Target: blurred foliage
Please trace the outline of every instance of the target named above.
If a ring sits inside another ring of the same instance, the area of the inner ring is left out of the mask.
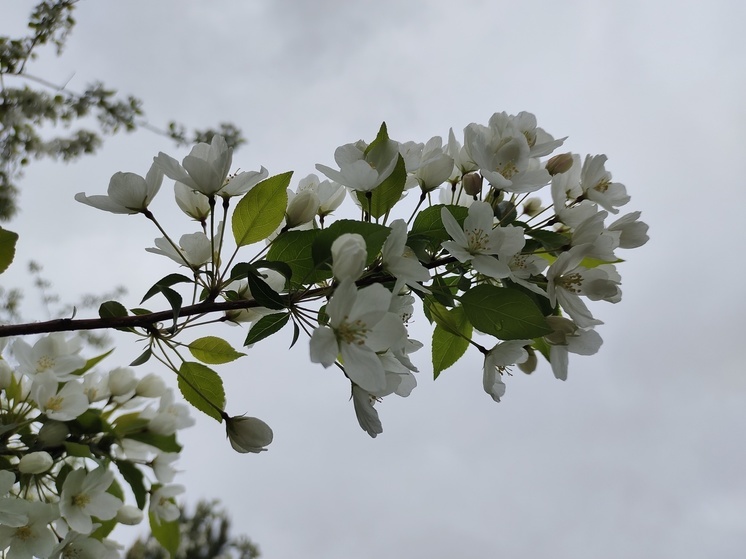
[[[30,15],[28,24],[29,34],[20,38],[0,37],[0,220],[9,220],[16,212],[17,183],[30,160],[45,158],[70,161],[95,152],[103,144],[103,137],[123,131],[129,132],[143,128],[170,138],[180,145],[187,145],[199,142],[209,142],[214,134],[222,134],[230,146],[237,147],[246,141],[237,127],[229,123],[220,123],[217,129],[195,130],[190,134],[182,124],[170,122],[165,129],[159,129],[145,121],[141,100],[133,96],[118,96],[116,91],[99,82],[88,85],[83,92],[73,92],[64,85],[55,84],[27,72],[28,61],[37,58],[39,46],[52,45],[59,57],[76,22],[73,16],[77,0],[45,0],[37,4]],[[25,83],[20,87],[10,87],[6,82],[9,75]],[[91,123],[94,118],[95,124],[92,130],[80,127],[81,122]]]
[[[175,559],[256,559],[260,557],[259,548],[245,536],[234,537],[230,535],[231,522],[226,512],[218,506],[216,501],[199,501],[192,516],[181,506],[180,526],[181,534],[181,545]],[[126,559],[168,559],[169,555],[151,534],[146,539],[138,539],[126,553]]]

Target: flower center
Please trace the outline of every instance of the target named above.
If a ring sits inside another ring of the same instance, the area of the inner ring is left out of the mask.
[[[505,178],[509,180],[519,171],[515,163],[511,160],[506,162],[503,164],[498,166],[497,171],[499,173]]]
[[[367,333],[370,331],[366,324],[359,320],[352,322],[348,322],[345,316],[345,320],[340,324],[336,330],[336,334],[338,339],[346,343],[351,344],[364,345]]]
[[[28,526],[23,526],[16,529],[14,533],[14,537],[19,540],[24,542],[29,540],[33,538],[33,533],[30,527]]]
[[[595,190],[601,193],[605,193],[608,189],[610,184],[610,180],[608,179],[603,179],[594,186],[594,190]]]
[[[583,280],[582,276],[578,273],[573,273],[562,277],[560,283],[561,287],[570,292],[575,293],[580,293],[581,291],[580,287],[581,287]]]
[[[486,250],[489,244],[489,237],[485,231],[481,229],[473,229],[465,232],[466,236],[467,236],[469,252],[472,254],[480,254],[485,250]]]
[[[38,359],[37,362],[36,372],[42,372],[46,370],[54,368],[55,364],[54,358],[45,355]]]
[[[62,403],[64,402],[64,398],[59,396],[52,396],[47,401],[45,406],[47,410],[58,411],[62,408]]]
[[[91,499],[88,494],[83,493],[73,495],[71,501],[73,506],[80,507],[80,508],[84,507],[89,504]]]

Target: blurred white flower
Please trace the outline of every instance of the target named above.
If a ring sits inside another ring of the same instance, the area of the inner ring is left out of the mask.
[[[82,385],[78,382],[70,381],[64,384],[58,393],[59,379],[51,372],[37,374],[34,378],[31,388],[31,397],[37,404],[40,410],[51,419],[62,421],[70,421],[80,416],[88,409],[89,403],[88,399],[84,393]]]
[[[101,466],[91,472],[87,472],[83,469],[77,469],[70,472],[63,483],[59,506],[61,515],[67,522],[71,529],[82,534],[89,534],[93,528],[92,516],[105,521],[114,518],[122,504],[121,500],[106,491],[114,480],[114,473],[102,465]]]
[[[20,373],[31,376],[44,372],[52,372],[60,382],[78,377],[69,374],[85,365],[86,360],[78,354],[82,347],[82,340],[76,335],[66,339],[65,333],[51,333],[38,340],[32,347],[20,338],[13,341],[12,352],[19,364],[18,369]]]
[[[180,485],[165,485],[157,488],[151,495],[150,500],[149,511],[155,518],[156,522],[170,522],[179,518],[180,513],[174,498],[185,491],[184,487]]]
[[[18,466],[21,473],[34,475],[43,473],[49,470],[55,462],[52,457],[47,451],[39,451],[35,452],[31,452],[23,455],[20,460]]]

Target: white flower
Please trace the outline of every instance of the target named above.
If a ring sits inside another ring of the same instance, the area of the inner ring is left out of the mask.
[[[587,252],[588,245],[581,245],[561,254],[549,268],[547,272],[547,293],[553,306],[558,302],[567,312],[577,325],[582,328],[587,328],[604,322],[594,318],[585,304],[580,298],[581,294],[592,300],[605,300],[616,304],[621,298],[621,292],[619,288],[620,278],[613,266],[609,265],[604,265],[589,269],[580,265]]]
[[[52,456],[46,451],[29,452],[22,456],[19,462],[18,466],[21,473],[37,475],[48,471],[54,463]]]
[[[518,132],[522,133],[526,139],[530,148],[529,157],[541,157],[549,154],[564,143],[565,138],[556,140],[541,128],[537,127],[537,121],[534,114],[523,111],[517,115],[508,117],[509,119]]]
[[[353,282],[360,278],[364,270],[367,258],[367,251],[365,239],[361,235],[354,233],[346,233],[341,235],[333,242],[331,247],[332,263],[332,271],[335,278],[340,281],[349,280]]]
[[[447,208],[441,208],[441,217],[445,228],[453,240],[443,242],[442,246],[461,262],[471,262],[474,269],[480,273],[495,278],[504,278],[512,275],[507,261],[501,261],[491,256],[504,252],[514,254],[521,250],[525,241],[522,233],[518,236],[513,228],[499,227],[493,229],[494,214],[491,206],[484,202],[475,202],[470,206],[468,215],[465,221],[463,231]]]
[[[126,367],[120,367],[110,371],[108,378],[108,385],[110,393],[114,396],[122,398],[122,401],[129,399],[134,395],[138,382],[133,369]]]
[[[170,483],[173,479],[176,473],[176,471],[172,465],[179,457],[179,453],[158,452],[153,460],[151,464],[155,476],[158,482],[163,483]]]
[[[48,525],[59,517],[58,506],[39,502],[32,502],[17,498],[16,503],[18,512],[26,516],[28,520],[24,525],[18,526],[0,525],[0,549],[7,549],[7,559],[30,559],[34,557],[45,558],[51,554],[57,541],[55,536]]]
[[[151,495],[150,500],[149,511],[155,518],[157,523],[164,522],[171,522],[179,518],[180,514],[179,507],[175,504],[174,497],[184,492],[185,488],[180,485],[170,485],[157,488]]]
[[[101,210],[119,214],[134,214],[146,211],[149,204],[160,189],[163,177],[163,173],[157,165],[153,164],[147,174],[145,178],[130,172],[119,172],[114,174],[109,182],[108,195],[101,195],[87,196],[82,192],[75,195],[75,200]]]
[[[52,333],[40,339],[31,347],[24,341],[20,339],[15,340],[13,344],[13,353],[19,364],[19,372],[31,376],[43,372],[53,372],[59,381],[64,381],[75,377],[71,373],[85,365],[86,360],[78,354],[82,346],[82,341],[77,335],[67,339],[63,333]]]
[[[12,496],[6,497],[15,483],[15,475],[11,472],[7,470],[0,470],[0,526],[15,527],[20,527],[25,526],[28,522],[28,516],[26,513],[25,505],[20,503],[25,503],[26,501]]]
[[[647,224],[638,220],[642,212],[637,211],[625,215],[609,225],[608,231],[616,232],[620,232],[619,243],[619,247],[627,249],[636,248],[645,244],[650,239],[647,234],[648,228]]]
[[[609,231],[604,228],[604,220],[609,214],[605,211],[598,211],[584,221],[577,225],[572,233],[571,246],[587,245],[584,256],[610,262],[616,261],[614,250],[618,247],[621,234],[619,231]]]
[[[375,397],[357,385],[353,383],[352,388],[352,397],[354,409],[360,426],[364,430],[373,438],[384,431],[377,412],[373,406],[376,401]]]
[[[423,192],[428,192],[435,189],[449,179],[454,170],[454,159],[443,150],[441,138],[437,136],[432,138],[425,145],[409,142],[400,145],[400,152],[404,158],[407,172],[412,175]]]
[[[546,318],[548,324],[554,331],[543,338],[550,344],[550,361],[554,375],[557,379],[566,380],[568,368],[568,353],[573,353],[581,355],[592,355],[597,353],[603,342],[601,337],[595,330],[578,328],[573,322],[563,317],[551,316]]]
[[[484,389],[492,398],[495,402],[499,402],[505,391],[505,385],[502,380],[501,376],[508,366],[525,362],[528,358],[528,354],[524,347],[531,344],[533,340],[510,340],[498,344],[489,351],[485,356],[483,370],[483,385]]]
[[[71,558],[78,559],[105,559],[108,553],[107,549],[102,542],[98,540],[73,531],[69,531],[64,538],[54,549],[49,559],[67,559]]]
[[[166,256],[183,266],[187,266],[193,269],[198,268],[211,260],[212,243],[205,233],[201,232],[196,233],[186,234],[180,238],[178,251],[165,237],[155,238],[155,244],[157,248],[149,247],[144,250],[152,253]]]
[[[398,279],[400,283],[408,285],[414,289],[429,292],[418,283],[430,281],[430,272],[419,261],[411,249],[406,245],[407,237],[407,226],[403,219],[397,219],[391,223],[391,231],[382,248],[382,260],[384,270]],[[400,289],[395,288],[393,292],[397,293]]]
[[[166,389],[165,381],[158,375],[154,373],[149,373],[137,382],[135,389],[135,393],[139,396],[147,398],[159,398],[165,393]]]
[[[109,388],[109,376],[104,377],[103,375],[98,372],[95,371],[86,373],[83,377],[83,391],[90,403],[101,401],[109,398],[111,395]]]
[[[385,372],[377,353],[401,346],[407,336],[406,329],[398,316],[388,311],[392,295],[384,286],[377,284],[358,290],[352,281],[342,281],[335,291],[326,309],[330,320],[328,326],[322,326],[315,329],[310,342],[311,361],[329,367],[337,360],[337,356],[341,353],[346,374],[353,382],[369,392],[383,390],[386,386]]]
[[[257,453],[268,450],[265,447],[269,445],[273,439],[273,433],[271,428],[264,421],[253,417],[238,416],[226,419],[226,430],[227,436],[233,449],[240,453]]]
[[[176,430],[186,428],[194,425],[195,421],[189,414],[189,406],[179,403],[174,403],[174,396],[173,391],[169,389],[162,396],[158,409],[148,408],[141,413],[141,416],[150,419],[148,429],[157,434],[166,435],[170,435],[176,432]]]
[[[393,171],[399,158],[398,143],[389,139],[385,144],[365,153],[367,146],[364,142],[360,141],[356,143],[343,145],[335,150],[334,158],[340,169],[339,171],[317,163],[316,168],[330,179],[350,188],[355,191],[368,192],[380,185]]]
[[[138,525],[143,519],[144,515],[142,511],[136,507],[131,505],[124,505],[117,511],[116,518],[117,522],[126,525]]]
[[[218,193],[221,197],[226,198],[245,194],[260,182],[268,177],[268,170],[262,166],[260,171],[241,172],[228,177],[227,181]]]
[[[615,214],[619,212],[616,206],[621,206],[627,203],[630,199],[623,184],[611,182],[611,173],[605,170],[606,155],[589,156],[585,159],[581,172],[581,186],[587,198],[597,203],[605,209]]]
[[[203,143],[198,143],[184,159],[181,165],[173,158],[161,152],[154,159],[154,163],[161,168],[165,175],[207,196],[214,196],[223,187],[231,165],[233,149],[227,146],[226,140],[222,136],[214,135],[211,144]]]
[[[310,189],[306,189],[298,192],[297,194],[288,189],[288,203],[285,216],[286,222],[285,228],[291,229],[310,222],[315,218],[320,206],[320,200],[316,192]]]
[[[60,497],[60,513],[67,522],[71,529],[82,534],[89,534],[93,528],[92,516],[105,521],[114,518],[118,510],[123,504],[120,499],[106,492],[114,479],[114,473],[103,466],[89,472],[79,468],[69,473],[65,480]]]
[[[38,373],[33,380],[31,391],[31,397],[37,404],[40,410],[51,419],[62,421],[69,421],[80,416],[88,409],[89,403],[80,382],[68,381],[58,392],[59,380],[52,372]]]
[[[180,209],[191,218],[201,223],[205,223],[210,214],[211,210],[208,197],[185,184],[177,181],[174,186],[175,194],[175,199]]]
[[[461,176],[478,170],[479,166],[472,160],[467,151],[456,139],[452,127],[449,131],[449,138],[446,152],[454,161],[454,170],[450,178],[455,181]]]

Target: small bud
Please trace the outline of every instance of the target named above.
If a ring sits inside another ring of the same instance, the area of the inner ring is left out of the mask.
[[[54,461],[50,454],[44,451],[39,451],[26,454],[20,459],[19,466],[19,472],[26,474],[40,474],[49,470],[54,463]]]
[[[341,281],[348,279],[355,281],[360,278],[364,269],[367,257],[367,250],[364,238],[360,234],[347,233],[339,236],[333,243],[331,248],[332,258],[332,269],[334,277]]]
[[[165,383],[161,377],[154,373],[149,373],[138,382],[135,389],[135,393],[139,396],[147,398],[159,398],[165,393],[166,389]]]
[[[523,213],[530,217],[534,217],[542,211],[542,202],[540,198],[533,197],[526,200],[523,204]]]
[[[138,525],[143,519],[143,512],[136,507],[131,505],[123,505],[118,511],[116,515],[116,521],[121,524],[126,525]]]
[[[312,190],[303,190],[293,197],[288,204],[286,212],[286,226],[288,229],[300,226],[313,220],[319,209],[320,203],[318,195]]]
[[[264,422],[258,418],[241,416],[231,417],[226,419],[226,428],[227,436],[233,449],[240,453],[258,453],[266,450],[265,446],[269,445],[273,439],[273,433],[270,427]]]
[[[476,197],[481,193],[483,181],[483,177],[479,173],[473,172],[467,174],[463,176],[462,181],[465,193],[471,196]]]
[[[110,391],[113,396],[122,396],[134,391],[138,382],[132,369],[124,367],[120,367],[109,372],[109,387]]]
[[[528,352],[528,357],[526,361],[517,364],[519,369],[526,374],[532,374],[536,369],[538,362],[536,353],[533,347],[525,346],[524,349]]]
[[[57,421],[47,420],[38,432],[38,442],[45,447],[55,447],[61,445],[67,438],[70,434],[69,429],[65,423]]]
[[[565,153],[554,156],[546,162],[546,169],[552,176],[566,172],[573,166],[573,157],[571,153]]]

